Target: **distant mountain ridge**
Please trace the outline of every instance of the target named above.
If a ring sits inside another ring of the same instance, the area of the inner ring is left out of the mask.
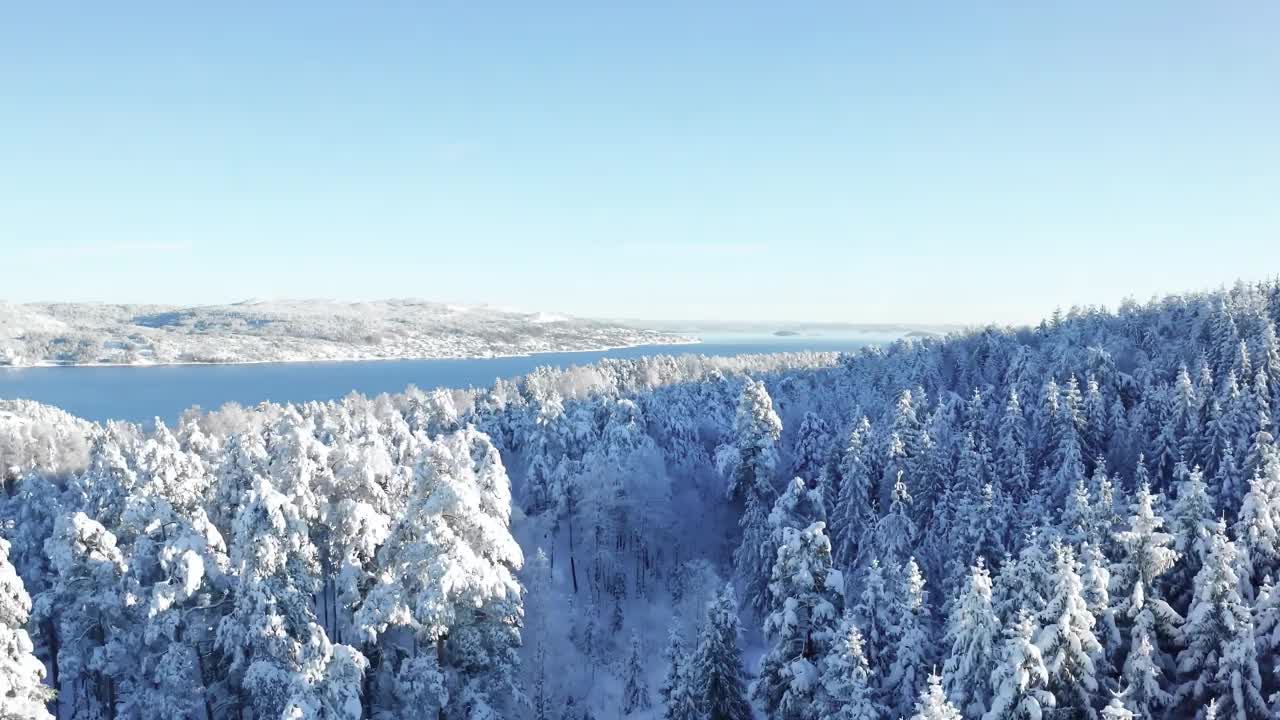
[[[254,299],[231,304],[198,306],[66,303],[0,304],[0,365],[21,366],[46,365],[224,363],[332,360],[463,358],[590,350],[640,345],[690,342],[690,338],[646,328],[543,312],[531,312],[403,299],[366,302],[342,302],[330,300],[292,300],[270,301]]]

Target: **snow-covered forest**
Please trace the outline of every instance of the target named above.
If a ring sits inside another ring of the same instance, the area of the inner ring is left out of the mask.
[[[1099,309],[1077,308],[1025,329],[991,327],[842,354],[650,358],[539,372],[482,390],[431,391],[292,406],[264,405],[188,414],[174,427],[87,423],[31,402],[0,403],[0,536],[0,717],[267,719],[436,718],[746,720],[1231,718],[1252,720],[1280,716],[1280,459],[1275,442],[1280,405],[1280,282]]]
[[[688,338],[645,329],[542,312],[526,313],[481,306],[465,306],[409,300],[350,303],[320,300],[248,301],[224,306],[104,305],[77,303],[12,305],[0,302],[0,365],[207,363],[332,360],[484,357],[688,342]]]

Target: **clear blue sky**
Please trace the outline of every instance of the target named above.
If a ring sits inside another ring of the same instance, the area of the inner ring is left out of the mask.
[[[622,317],[971,322],[1035,320],[1053,308],[1261,278],[1280,271],[1280,5],[1273,2],[876,3],[682,2],[321,2],[13,3],[0,18],[0,299],[204,303],[259,297],[420,297]]]

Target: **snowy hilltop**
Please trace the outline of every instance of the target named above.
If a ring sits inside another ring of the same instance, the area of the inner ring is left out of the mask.
[[[464,306],[407,300],[350,303],[321,300],[299,300],[184,307],[157,305],[48,304],[0,304],[0,365],[141,364],[222,363],[335,360],[461,358],[502,356],[688,342],[690,338],[631,326],[544,313],[526,313],[481,306]]]

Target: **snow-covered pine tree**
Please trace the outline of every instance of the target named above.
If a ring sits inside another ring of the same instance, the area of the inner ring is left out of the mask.
[[[69,707],[73,717],[109,717],[115,702],[116,686],[115,675],[121,671],[118,663],[132,660],[108,654],[108,649],[130,630],[120,583],[127,565],[112,533],[82,512],[59,517],[45,546],[55,577],[47,589],[34,598],[33,614],[52,623],[58,646],[56,657],[58,677],[62,679],[60,706]]]
[[[950,648],[942,671],[948,699],[968,717],[977,717],[985,713],[989,707],[992,694],[990,683],[995,664],[1000,629],[991,604],[991,580],[983,559],[979,558],[972,568],[960,599],[956,602],[948,623],[947,638]]]
[[[1254,634],[1263,682],[1263,692],[1268,693],[1268,699],[1274,712],[1280,711],[1280,659],[1271,662],[1271,658],[1280,658],[1280,594],[1269,576],[1264,578],[1257,591],[1252,614],[1254,625]]]
[[[31,609],[31,601],[22,583],[9,560],[9,542],[0,537],[0,717],[6,718],[38,720],[54,720],[45,705],[55,697],[54,690],[43,683],[46,672],[42,663],[34,656],[32,643],[26,629]]]
[[[1195,577],[1194,596],[1185,627],[1185,646],[1178,656],[1178,670],[1182,681],[1176,693],[1177,702],[1205,702],[1216,698],[1220,715],[1237,720],[1250,720],[1270,717],[1262,693],[1261,678],[1253,635],[1251,609],[1240,595],[1235,544],[1229,540],[1222,523],[1214,523],[1207,539],[1204,564]]]
[[[1015,621],[1019,613],[1024,610],[1037,616],[1045,606],[1050,592],[1050,568],[1044,552],[1043,538],[1036,533],[1025,540],[1016,560],[1006,560],[1002,565],[993,584],[992,600],[994,609],[1003,627]]]
[[[901,563],[911,556],[917,535],[917,527],[911,516],[912,498],[900,472],[891,492],[890,511],[878,520],[875,533],[874,542],[877,558],[886,563]]]
[[[962,716],[958,709],[950,702],[942,687],[942,678],[935,673],[931,673],[927,679],[927,687],[922,690],[918,699],[915,704],[911,720],[961,720]]]
[[[668,642],[663,653],[663,658],[666,663],[666,671],[658,689],[659,697],[665,709],[670,707],[673,693],[681,682],[687,660],[683,636],[677,621],[673,619],[668,632]]]
[[[892,593],[887,584],[886,569],[876,560],[872,560],[862,576],[861,589],[857,603],[849,610],[853,621],[862,632],[864,641],[863,650],[868,659],[873,687],[878,687],[888,673],[892,658],[891,638],[895,621],[891,613],[894,605],[891,601]]]
[[[433,655],[448,683],[437,701],[451,717],[473,712],[474,706],[501,709],[523,698],[517,681],[519,630],[522,590],[515,575],[524,558],[509,529],[511,506],[508,479],[497,453],[486,437],[468,427],[432,442],[417,465],[412,493],[405,512],[378,553],[381,572],[354,619],[366,643],[377,643],[384,662],[403,656],[398,673],[403,682],[411,679],[415,658]]]
[[[789,483],[784,491],[778,496],[768,517],[769,538],[765,547],[761,548],[761,553],[776,555],[778,548],[785,543],[785,531],[789,529],[802,530],[817,522],[826,522],[824,502],[820,491],[797,476]],[[771,593],[765,607],[768,612],[773,612],[776,608],[777,597]]]
[[[816,412],[806,412],[797,431],[792,450],[792,476],[804,478],[812,485],[816,483],[827,462],[833,442],[833,435],[829,424]]]
[[[838,473],[840,478],[838,496],[835,501],[832,516],[833,553],[838,562],[847,567],[857,564],[876,522],[875,490],[868,451],[871,428],[869,420],[864,415],[853,426],[838,464]]]
[[[1174,697],[1165,688],[1164,671],[1156,659],[1150,633],[1135,628],[1132,642],[1123,666],[1123,695],[1127,707],[1140,717],[1156,717],[1161,709],[1169,706]]]
[[[664,706],[663,720],[697,720],[701,718],[699,705],[700,699],[699,689],[694,687],[687,677],[688,669],[683,669],[678,685],[675,685],[669,699]]]
[[[667,669],[659,688],[664,720],[698,720],[698,693],[689,680],[693,657],[685,651],[683,637],[677,623],[673,622],[669,632],[668,644],[663,654],[667,664]]]
[[[1024,502],[1031,496],[1031,472],[1028,464],[1027,449],[1027,423],[1022,411],[1016,388],[1011,390],[1000,420],[995,454],[997,475],[1004,485],[1004,489],[1017,504]]]
[[[746,603],[758,612],[764,612],[768,602],[768,585],[773,559],[772,553],[764,550],[769,547],[768,513],[775,493],[773,482],[778,460],[777,444],[783,428],[764,383],[748,378],[745,382],[735,416],[733,452],[729,454],[730,460],[721,462],[721,467],[728,479],[727,496],[744,504],[739,523],[743,535],[735,556],[735,568],[746,589]]]
[[[842,607],[842,588],[839,573],[833,572],[829,543],[823,522],[816,522],[803,530],[785,528],[777,552],[770,585],[773,610],[765,620],[764,634],[771,647],[761,660],[758,677],[751,690],[752,696],[760,702],[771,716],[788,720],[806,720],[812,717],[820,672],[820,662],[830,647]]]
[[[1112,584],[1116,592],[1115,614],[1129,630],[1129,646],[1122,666],[1128,705],[1142,717],[1151,717],[1157,710],[1166,707],[1171,698],[1165,684],[1173,665],[1168,653],[1180,642],[1182,618],[1162,597],[1160,579],[1173,568],[1178,554],[1171,548],[1173,536],[1161,530],[1164,521],[1156,509],[1157,498],[1145,483],[1137,489],[1127,530],[1115,534],[1124,554],[1113,569]]]
[[[1112,698],[1106,707],[1101,712],[1101,716],[1103,720],[1134,720],[1136,714],[1125,706],[1120,697],[1117,696]]]
[[[1098,544],[1086,541],[1080,547],[1080,564],[1083,593],[1088,610],[1096,619],[1095,634],[1104,648],[1104,652],[1098,659],[1098,672],[1102,675],[1110,677],[1111,673],[1110,659],[1121,650],[1121,637],[1110,595],[1111,576],[1108,562]]]
[[[268,476],[255,476],[253,488],[240,499],[230,551],[231,566],[240,584],[233,597],[231,611],[219,622],[216,642],[228,664],[226,671],[230,685],[242,704],[257,714],[272,717],[280,716],[290,695],[294,676],[301,670],[302,639],[310,637],[310,627],[315,620],[311,604],[312,593],[316,590],[316,553],[308,535],[306,523],[290,499],[277,492]]]
[[[1068,547],[1056,542],[1052,548],[1054,556],[1054,569],[1051,581],[1052,590],[1041,616],[1044,624],[1037,637],[1036,643],[1040,649],[1049,675],[1049,688],[1058,701],[1056,716],[1078,720],[1096,717],[1094,702],[1099,687],[1095,663],[1104,651],[1095,634],[1095,619],[1089,611],[1083,593],[1083,586],[1073,551]]]
[[[701,691],[699,706],[706,720],[751,720],[753,714],[747,698],[740,650],[738,646],[739,625],[737,606],[731,584],[725,588],[708,607],[706,621],[701,632],[697,649],[690,661],[687,680],[690,687]]]
[[[1249,483],[1249,488],[1239,507],[1238,518],[1233,528],[1238,549],[1245,554],[1253,573],[1252,581],[1274,573],[1280,568],[1280,464],[1274,459],[1269,459]]]
[[[910,711],[922,687],[925,674],[933,662],[932,619],[925,586],[925,579],[914,559],[910,558],[902,574],[900,592],[892,596],[897,604],[890,612],[895,619],[892,634],[894,657],[883,687],[883,701],[902,716]]]
[[[635,712],[649,709],[652,704],[646,677],[646,671],[640,638],[638,633],[633,631],[630,643],[630,650],[624,670],[623,713],[629,715]]]
[[[1173,608],[1183,611],[1190,605],[1193,593],[1193,579],[1200,570],[1207,550],[1206,545],[1216,521],[1214,505],[1200,469],[1188,471],[1181,462],[1173,475],[1183,478],[1178,485],[1178,492],[1171,511],[1169,527],[1174,537],[1174,548],[1178,554],[1179,561],[1170,575],[1170,601]]]
[[[1015,620],[1006,626],[998,660],[992,673],[991,684],[994,692],[990,709],[982,716],[983,720],[1035,720],[1056,706],[1056,699],[1048,689],[1049,677],[1041,652],[1034,639],[1038,631],[1034,619],[1026,610],[1020,612]]]
[[[879,720],[886,715],[887,710],[876,701],[874,689],[871,679],[871,668],[866,656],[864,639],[852,615],[846,614],[838,629],[832,646],[822,662],[821,689],[815,708],[816,716],[825,720]]]
[[[525,665],[527,676],[526,685],[529,689],[534,720],[551,720],[553,705],[550,684],[547,671],[550,637],[550,626],[555,600],[551,597],[552,579],[549,560],[544,550],[539,546],[524,570],[524,583],[526,590],[524,604],[527,619],[523,639],[525,646],[532,648],[533,662]]]

